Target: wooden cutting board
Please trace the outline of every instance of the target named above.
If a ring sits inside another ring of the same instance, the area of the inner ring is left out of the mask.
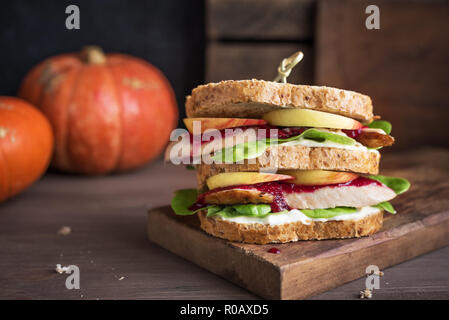
[[[404,177],[411,181],[412,186],[409,191],[392,201],[398,212],[396,215],[385,214],[384,225],[380,232],[372,236],[355,239],[311,241],[272,245],[255,245],[230,242],[209,236],[201,230],[196,216],[176,216],[168,206],[150,210],[148,218],[148,231],[149,239],[176,254],[265,298],[272,299],[302,299],[325,291],[363,276],[368,265],[377,265],[380,270],[449,244],[449,150],[429,148],[395,154],[389,154],[383,158],[383,174]],[[266,251],[273,247],[280,248],[281,254],[271,254]]]

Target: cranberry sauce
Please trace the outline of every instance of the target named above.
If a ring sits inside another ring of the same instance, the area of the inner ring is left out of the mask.
[[[299,135],[306,130],[306,128],[300,127],[287,128],[268,125],[260,125],[258,126],[250,126],[242,127],[230,128],[219,130],[222,139],[225,138],[226,130],[236,130],[240,129],[244,131],[251,129],[262,130],[266,130],[265,137],[268,138],[278,138],[285,139],[290,137]],[[206,141],[200,140],[202,145],[203,144],[210,142],[214,140],[214,136],[210,136],[210,140]],[[190,142],[193,143],[194,135],[190,134]],[[277,129],[277,135],[275,132],[271,132],[271,129]]]
[[[287,204],[285,200],[284,193],[310,193],[322,188],[329,187],[361,187],[374,184],[379,186],[383,185],[379,181],[363,177],[358,177],[358,178],[345,183],[322,185],[316,185],[312,186],[304,185],[297,185],[292,183],[276,181],[272,182],[267,182],[249,185],[239,185],[217,188],[209,191],[200,195],[199,196],[196,203],[189,210],[195,210],[207,206],[204,200],[207,195],[221,191],[229,190],[233,189],[256,190],[273,195],[274,197],[271,207],[272,212],[278,212],[291,209]]]
[[[204,197],[200,198],[191,206],[187,208],[192,211],[196,211],[196,210],[204,208],[208,206],[209,205],[204,202]]]
[[[302,127],[286,128],[268,125],[260,125],[258,126],[250,126],[242,127],[230,128],[219,130],[222,139],[226,138],[226,130],[235,130],[240,129],[244,132],[247,130],[252,129],[256,130],[256,134],[258,138],[275,138],[286,139],[290,137],[298,136],[307,129]],[[206,139],[208,140],[203,140],[201,135],[198,139],[200,146],[202,146],[207,143],[211,142],[215,140],[215,136],[212,135]],[[190,144],[193,145],[194,139],[195,136],[189,132]],[[193,147],[190,153],[190,157],[193,157],[194,153]],[[258,132],[259,128],[261,130],[265,130],[264,135]],[[277,129],[277,131],[273,132],[272,129]]]
[[[239,127],[223,129],[219,130],[221,138],[223,140],[226,136],[226,130],[235,130],[240,129],[244,132],[247,130],[252,129],[256,130],[256,134],[258,135],[258,138],[273,138],[286,139],[292,137],[297,136],[304,132],[308,128],[304,127],[281,127],[269,125],[259,125],[257,126],[251,126]],[[361,134],[364,127],[353,130],[341,130],[349,137],[357,140],[357,137]],[[207,140],[203,140],[201,135],[198,138],[199,145],[198,147],[215,140],[215,136],[211,135]],[[194,140],[195,136],[189,132],[190,144],[193,145]],[[265,130],[264,135],[259,134],[258,130]],[[189,156],[193,157],[194,154],[193,147]],[[273,133],[273,129],[278,130]]]
[[[219,130],[221,138],[225,138],[226,130],[235,130],[240,129],[244,131],[250,129],[257,129],[266,130],[266,135],[265,133],[266,138],[275,138],[286,139],[295,136],[299,135],[304,132],[308,128],[302,127],[281,127],[269,125],[261,125],[257,126],[253,126],[239,127],[223,129]],[[363,129],[368,127],[364,126],[362,128],[358,129],[351,130],[347,129],[342,129],[343,132],[348,136],[354,139],[358,137],[362,132]],[[210,136],[210,140],[206,141],[200,140],[202,145],[203,144],[210,142],[214,140],[214,136]],[[194,136],[190,132],[190,142],[193,143]],[[278,129],[277,134],[269,130]]]
[[[266,251],[273,254],[279,254],[281,253],[280,249],[273,247],[274,248],[270,248],[270,249]]]
[[[342,129],[343,132],[349,137],[355,139],[361,134],[364,128],[369,128],[366,126],[361,127],[363,128],[351,130],[346,129]]]

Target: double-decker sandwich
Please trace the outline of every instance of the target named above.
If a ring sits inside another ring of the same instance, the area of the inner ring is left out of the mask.
[[[360,237],[372,234],[381,229],[384,211],[396,213],[389,201],[408,189],[410,185],[407,180],[378,175],[380,158],[379,149],[394,144],[394,138],[390,135],[391,125],[387,122],[374,117],[371,99],[365,95],[335,88],[278,83],[260,80],[241,80],[207,84],[195,88],[185,102],[188,117],[184,121],[190,133],[188,141],[190,149],[183,155],[196,160],[198,190],[181,190],[176,193],[171,205],[177,215],[197,214],[203,230],[214,236],[233,241],[262,244],[269,243],[280,243],[301,240]],[[167,158],[173,150],[174,142],[167,150]]]

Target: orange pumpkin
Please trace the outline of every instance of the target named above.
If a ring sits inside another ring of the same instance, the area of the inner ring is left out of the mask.
[[[0,202],[15,195],[28,187],[42,175],[49,165],[53,148],[53,135],[50,124],[43,114],[37,109],[28,103],[20,99],[11,97],[0,96]]]
[[[32,69],[23,81],[18,95],[31,102],[40,108],[51,122],[55,135],[55,152],[51,165],[63,171],[91,174],[101,174],[113,171],[122,171],[141,166],[160,154],[168,140],[170,133],[177,124],[178,113],[174,93],[168,81],[158,69],[141,59],[121,54],[104,54],[99,47],[86,47],[78,54],[64,54],[47,59]]]

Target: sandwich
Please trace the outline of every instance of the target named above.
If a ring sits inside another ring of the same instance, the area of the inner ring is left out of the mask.
[[[252,79],[212,83],[195,88],[186,100],[187,119],[183,119],[188,131],[181,136],[183,151],[179,152],[180,140],[174,141],[167,147],[166,158],[172,160],[175,155],[179,157],[178,163],[190,163],[197,171],[197,188],[177,191],[172,201],[172,208],[177,215],[197,214],[202,229],[210,235],[232,241],[260,244],[296,241],[360,237],[374,234],[382,227],[384,212],[397,213],[389,201],[410,188],[410,183],[404,179],[379,175],[380,149],[392,145],[391,124],[374,115],[371,98],[360,93],[328,87],[297,85]]]

